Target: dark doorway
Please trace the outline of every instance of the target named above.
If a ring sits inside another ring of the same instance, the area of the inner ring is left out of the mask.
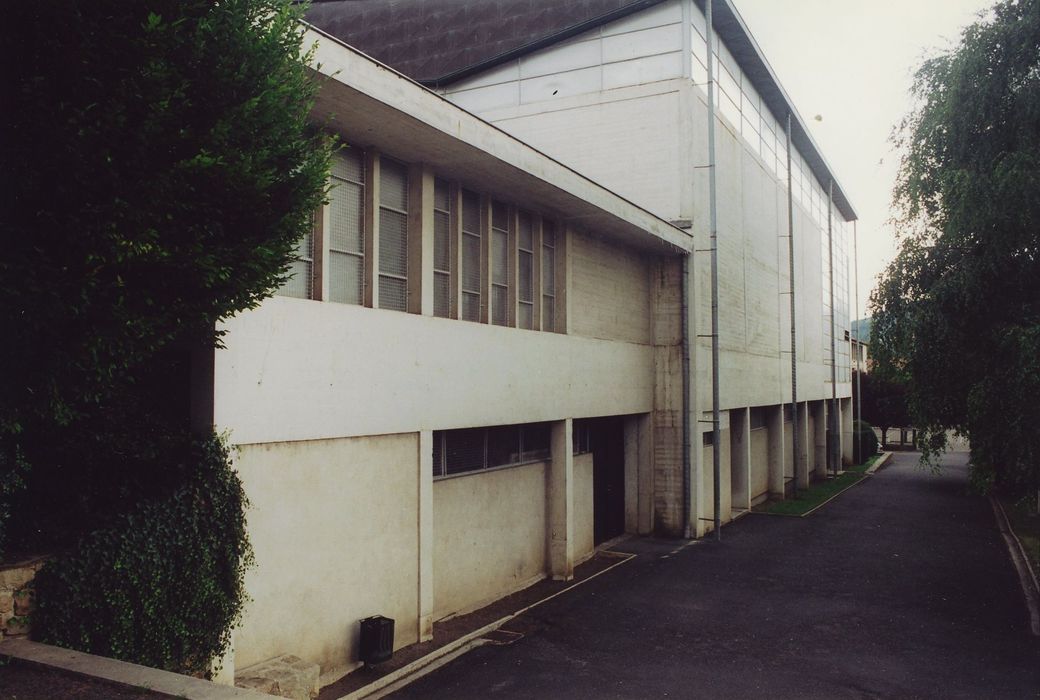
[[[624,432],[624,419],[619,417],[611,417],[589,420],[589,427],[594,464],[593,470],[594,540],[596,545],[623,534],[625,525]]]

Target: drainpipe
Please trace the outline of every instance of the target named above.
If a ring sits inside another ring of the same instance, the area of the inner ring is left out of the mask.
[[[717,244],[717,196],[715,139],[714,54],[713,50],[714,38],[712,12],[712,0],[705,0],[706,19],[708,118],[710,238],[711,270],[711,328],[712,350],[712,398],[714,528],[716,541],[721,539],[721,492],[720,488],[721,458],[719,367],[719,303]]]
[[[691,254],[682,258],[681,317],[682,351],[682,383],[683,479],[683,537],[688,540],[693,537],[690,520],[692,508],[691,499],[692,477],[691,417],[691,386],[690,357],[689,309]]]
[[[856,451],[858,456],[862,457],[862,440],[860,432],[856,430],[855,422],[857,419],[862,421],[861,401],[862,397],[861,388],[861,379],[865,366],[865,362],[860,363],[858,355],[856,359],[859,366],[856,376],[856,397],[853,427],[853,433],[856,437],[857,446]],[[855,315],[857,319],[860,314],[858,295],[858,236],[857,221],[854,220],[854,255],[853,259],[854,267],[855,301]],[[863,346],[861,338],[858,338],[859,344],[856,350],[857,354]]]
[[[828,229],[829,285],[831,342],[830,347],[832,394],[828,423],[831,431],[831,437],[829,449],[829,459],[835,476],[837,475],[839,463],[837,456],[839,440],[837,417],[836,374],[836,347],[835,324],[834,287],[834,263],[832,222],[833,202],[833,180],[830,180],[828,186],[828,218],[827,223]]]
[[[797,497],[799,485],[798,480],[798,463],[800,442],[799,429],[799,417],[797,393],[796,315],[795,278],[795,253],[793,219],[793,192],[791,151],[792,147],[791,116],[790,111],[787,116],[786,130],[787,152],[788,211],[789,284],[790,320],[791,389],[792,426],[793,432],[793,496]]]

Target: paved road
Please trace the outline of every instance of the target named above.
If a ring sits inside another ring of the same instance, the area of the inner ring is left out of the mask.
[[[646,539],[624,543],[640,556],[517,619],[508,628],[526,635],[512,645],[481,647],[395,694],[394,698],[695,698],[1035,698],[1040,696],[1040,644],[1030,634],[1022,595],[987,501],[966,494],[965,454],[948,455],[943,475],[935,476],[916,468],[916,454],[898,454],[886,468],[806,519],[750,515],[723,529],[723,542],[703,541],[671,554],[677,544]]]

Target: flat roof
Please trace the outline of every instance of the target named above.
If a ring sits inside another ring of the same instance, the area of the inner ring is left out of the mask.
[[[588,233],[655,254],[688,254],[694,246],[691,234],[675,226],[465,110],[418,83],[317,28],[308,25],[303,45],[317,44],[311,67],[325,78],[312,113],[317,121],[340,134],[348,144],[371,148],[409,162],[430,164],[440,176],[460,182],[463,186],[558,217]]]

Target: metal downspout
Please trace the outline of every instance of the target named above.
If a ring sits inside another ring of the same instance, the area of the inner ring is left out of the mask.
[[[787,112],[787,277],[790,300],[790,409],[791,431],[791,446],[794,463],[791,467],[795,477],[792,483],[792,495],[798,497],[798,461],[800,441],[798,431],[798,340],[796,334],[797,326],[795,320],[796,311],[795,294],[795,192],[790,171],[790,112]],[[781,431],[784,424],[781,418]]]
[[[718,289],[716,156],[715,149],[714,43],[712,11],[712,0],[706,0],[706,21],[708,117],[710,238],[711,270],[711,328],[712,350],[712,401],[714,529],[716,541],[721,539],[721,488],[720,484],[721,464],[720,400],[719,377],[719,316]]]
[[[835,309],[834,304],[834,264],[832,220],[833,214],[833,180],[829,180],[828,189],[828,221],[829,292],[830,306],[830,333],[831,339],[830,348],[832,393],[828,424],[831,432],[831,439],[828,449],[830,465],[836,477],[839,466],[838,454],[840,434],[837,420],[836,367]]]
[[[691,525],[692,452],[691,439],[691,382],[690,359],[689,307],[691,254],[682,258],[681,324],[682,342],[682,384],[683,476],[683,537],[690,540],[693,536]]]
[[[862,397],[861,388],[861,377],[865,367],[865,356],[864,362],[860,365],[856,374],[856,397],[854,418],[853,425],[853,433],[856,438],[857,448],[856,446],[857,457],[862,458],[862,437],[859,431],[856,430],[855,422],[857,419],[862,421],[862,414],[861,401]],[[858,234],[857,223],[854,219],[853,223],[854,229],[854,255],[853,259],[854,269],[855,299],[855,315],[858,319],[860,312],[858,294]],[[858,345],[857,352],[863,347],[861,338]],[[857,356],[857,363],[859,359]]]

